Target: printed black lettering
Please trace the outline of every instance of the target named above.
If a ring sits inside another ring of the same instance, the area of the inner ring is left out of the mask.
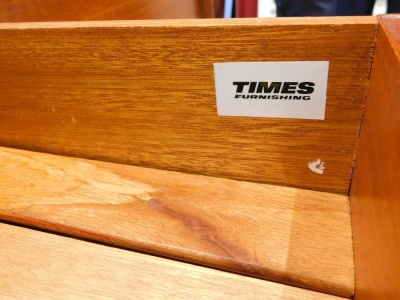
[[[281,82],[273,82],[269,85],[268,86],[268,82],[259,82],[256,93],[257,92],[258,93],[279,93],[281,88],[282,84]]]
[[[264,82],[233,82],[233,85],[236,86],[236,93],[242,93],[242,95],[238,94],[234,95],[236,99],[254,99],[293,100],[311,100],[311,96],[300,96],[306,94],[312,94],[315,89],[315,83],[311,82],[270,82],[272,83]],[[243,95],[244,89],[247,85],[249,94],[259,93],[264,93],[264,95],[247,95]],[[283,94],[292,94],[297,93],[301,95],[282,95]],[[266,94],[272,94],[270,93],[277,94],[282,94],[280,95],[265,95]]]
[[[251,82],[249,88],[248,92],[250,93],[254,93],[257,85],[257,82]]]
[[[284,82],[283,85],[281,93],[288,94],[292,94],[296,93],[296,89],[298,84],[298,82]]]
[[[249,82],[232,82],[234,83],[232,84],[237,86],[236,93],[242,93],[243,91],[244,86],[249,85]]]
[[[300,88],[296,91],[300,94],[310,94],[314,92],[314,90],[315,84],[312,82],[301,82],[298,87]],[[307,100],[309,100],[308,98]]]

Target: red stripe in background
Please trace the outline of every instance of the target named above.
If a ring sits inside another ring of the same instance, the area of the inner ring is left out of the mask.
[[[253,17],[257,17],[257,9],[258,1],[256,0],[236,0],[236,17],[239,18]]]

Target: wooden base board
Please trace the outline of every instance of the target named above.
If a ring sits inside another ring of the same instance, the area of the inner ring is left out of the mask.
[[[338,300],[342,298],[257,279],[192,265],[96,244],[6,224],[0,223],[1,236],[0,241],[0,287],[2,298],[11,299],[83,299],[191,299],[232,299],[309,300],[313,299],[328,300]]]
[[[351,298],[354,288],[353,251],[348,198],[341,195],[194,175],[58,156],[4,148],[0,149],[0,219],[48,229],[155,254],[297,286]]]

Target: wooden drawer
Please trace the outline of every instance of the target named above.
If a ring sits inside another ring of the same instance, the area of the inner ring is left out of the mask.
[[[0,184],[0,217],[4,236],[1,248],[2,268],[1,290],[11,297],[27,297],[28,290],[40,295],[56,295],[57,291],[70,295],[115,297],[189,298],[197,295],[201,298],[333,299],[337,296],[364,299],[395,299],[398,294],[396,286],[400,267],[396,253],[400,248],[398,236],[399,187],[396,183],[398,176],[400,58],[399,16],[377,17],[307,18],[279,19],[8,23],[0,24],[0,90],[0,155],[2,180]],[[258,61],[330,61],[325,120],[311,120],[217,116],[213,62],[254,62]],[[313,173],[307,164],[316,158],[324,161],[326,168],[322,174]],[[92,241],[87,242],[35,230],[41,229]],[[96,289],[96,284],[112,286],[117,281],[118,289]],[[132,286],[116,272],[120,270],[134,281]],[[23,274],[21,281],[13,280],[19,274]],[[78,267],[71,267],[76,258]],[[21,261],[14,260],[20,252]],[[137,254],[133,250],[153,255]]]

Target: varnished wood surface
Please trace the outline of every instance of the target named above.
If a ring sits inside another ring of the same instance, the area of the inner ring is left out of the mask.
[[[236,299],[303,300],[338,300],[342,298],[261,280],[150,256],[33,230],[0,223],[0,287],[2,299],[192,299]]]
[[[2,70],[0,77],[0,145],[25,149],[212,176],[283,185],[347,194],[368,80],[377,25],[375,17],[355,18],[308,18],[224,20],[151,21],[0,24],[0,63]],[[214,81],[213,62],[283,61],[306,61],[310,60],[329,61],[330,65],[326,121],[261,118],[217,117]],[[319,159],[326,163],[324,175],[313,173],[307,163]]]
[[[73,21],[96,20],[118,20],[141,19],[165,19],[213,17],[212,0],[106,0],[92,0],[88,1],[70,0],[57,1],[53,0],[2,0],[0,3],[0,22],[27,22],[50,21]]]
[[[399,181],[400,175],[400,47],[400,16],[388,16],[379,17],[380,23],[370,85],[368,90],[366,106],[359,144],[354,177],[351,189],[352,218],[354,237],[356,276],[356,299],[400,299],[400,291],[399,287],[400,277],[400,189]]]
[[[354,276],[350,218],[348,198],[340,195],[187,174],[57,156],[3,148],[0,153],[0,219],[52,230],[125,247],[248,275],[342,296],[352,297],[354,286]]]

